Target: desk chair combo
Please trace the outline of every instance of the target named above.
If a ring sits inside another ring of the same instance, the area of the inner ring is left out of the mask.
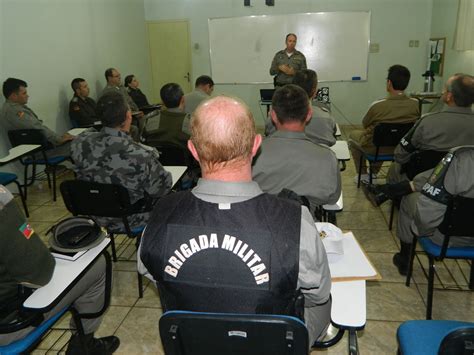
[[[403,355],[421,355],[436,354],[440,355],[465,354],[472,354],[474,351],[474,323],[445,320],[436,321],[434,320],[410,320],[401,324],[397,331],[397,339],[399,347],[398,354]]]
[[[369,163],[368,169],[369,179],[369,183],[372,184],[372,166],[376,163],[380,162],[393,161],[395,156],[393,154],[380,154],[380,148],[395,148],[401,140],[414,124],[413,121],[409,123],[381,123],[375,126],[373,134],[373,144],[376,148],[375,155],[361,149],[360,148],[361,156],[358,166],[362,166],[363,160],[367,160]],[[357,187],[360,188],[362,169],[359,169]]]
[[[0,346],[0,354],[4,355],[25,354],[29,354],[41,342],[42,338],[66,312],[70,311],[76,326],[76,330],[84,346],[84,354],[87,354],[87,350],[85,350],[85,344],[83,340],[84,335],[84,330],[82,326],[81,319],[86,318],[96,318],[102,315],[107,309],[110,303],[112,279],[112,269],[110,256],[106,250],[101,253],[106,258],[106,265],[105,297],[103,307],[98,312],[89,314],[79,314],[72,305],[64,308],[59,311],[48,320],[44,321],[44,314],[52,309],[62,298],[52,299],[50,305],[44,309],[25,309],[15,320],[8,324],[0,324],[0,334],[5,334],[14,332],[32,326],[36,327],[30,333],[8,345]],[[64,292],[73,287],[79,278],[69,286]]]
[[[412,274],[414,257],[416,252],[416,244],[417,240],[428,256],[429,262],[426,319],[432,319],[432,311],[434,284],[435,260],[440,261],[446,258],[451,259],[467,259],[472,261],[470,275],[469,288],[474,290],[474,247],[450,247],[449,243],[451,236],[462,236],[474,238],[474,226],[471,219],[474,208],[474,199],[456,196],[449,204],[442,223],[438,227],[439,231],[445,236],[442,246],[433,243],[429,237],[419,236],[414,235],[411,247],[411,252],[410,259],[406,281],[406,286],[410,286],[410,281]]]
[[[47,176],[48,187],[53,190],[53,200],[56,201],[56,169],[58,165],[69,159],[69,157],[63,156],[58,156],[50,158],[47,156],[50,145],[41,130],[33,129],[22,129],[20,130],[14,130],[8,131],[8,134],[10,142],[13,147],[25,144],[38,144],[42,147],[39,153],[42,156],[39,158],[34,155],[28,156],[25,158],[21,158],[20,161],[24,166],[24,193],[25,201],[27,198],[27,187],[32,185],[36,178],[36,165],[46,165],[45,172]],[[32,176],[28,178],[28,167],[32,165]]]
[[[117,262],[117,257],[115,243],[115,234],[125,234],[130,238],[135,238],[135,245],[137,249],[140,243],[140,237],[146,225],[138,227],[132,229],[129,224],[128,217],[136,213],[149,211],[152,206],[131,204],[129,194],[127,189],[120,185],[107,184],[76,180],[69,180],[61,183],[60,188],[66,207],[74,216],[80,215],[94,217],[109,217],[122,219],[123,225],[123,229],[117,230],[113,230],[104,225],[111,240],[111,244],[113,261]],[[143,298],[143,282],[142,275],[137,272],[139,297]]]

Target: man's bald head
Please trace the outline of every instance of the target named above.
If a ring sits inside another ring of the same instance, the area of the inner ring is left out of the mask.
[[[255,125],[252,114],[247,106],[240,99],[224,96],[218,96],[204,102],[194,111],[191,122],[191,140],[195,148],[202,167],[209,171],[232,164],[250,163],[251,162],[255,136],[256,136]]]
[[[474,102],[474,78],[473,76],[461,73],[457,73],[452,76],[448,80],[446,84],[446,91],[451,94],[452,92],[453,100],[458,107],[470,107]]]

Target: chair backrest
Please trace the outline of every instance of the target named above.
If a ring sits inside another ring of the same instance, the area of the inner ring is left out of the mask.
[[[413,126],[415,122],[411,122],[407,123],[380,123],[375,126],[373,134],[373,144],[377,147],[393,147],[397,146],[400,141],[405,135]]]
[[[128,191],[125,187],[118,185],[98,183],[78,180],[69,180],[61,183],[60,188],[67,209],[74,215],[80,215],[104,217],[124,217],[131,214],[132,205],[131,205]]]
[[[171,143],[167,143],[159,142],[152,145],[158,150],[160,154],[159,161],[164,166],[190,166],[192,159],[188,150],[182,146]]]
[[[444,337],[441,343],[438,351],[438,355],[446,355],[457,354],[461,355],[466,354],[474,354],[474,327],[468,327],[464,328],[457,329],[453,331]]]
[[[275,91],[275,89],[260,89],[260,97],[261,101],[272,101],[273,95]]]
[[[443,151],[425,150],[423,151],[417,151],[411,156],[409,161],[402,166],[402,172],[406,173],[407,177],[411,180],[420,173],[435,167],[447,153]]]
[[[180,311],[168,311],[160,319],[159,324],[161,340],[166,354],[171,355],[179,354],[184,355],[224,354],[229,355],[244,354],[248,355],[267,354],[308,354],[308,333],[306,327],[302,321],[294,317],[279,315],[252,315],[230,314],[207,313]]]
[[[44,149],[48,146],[48,142],[45,136],[41,130],[35,129],[21,129],[19,130],[12,130],[8,131],[8,135],[10,142],[13,147],[24,144],[37,144],[43,146]]]
[[[450,237],[453,236],[474,237],[474,224],[471,219],[474,208],[474,198],[468,198],[460,196],[455,196],[449,204],[442,222],[438,227],[439,231],[445,236],[441,251],[440,258],[444,258],[449,242]]]

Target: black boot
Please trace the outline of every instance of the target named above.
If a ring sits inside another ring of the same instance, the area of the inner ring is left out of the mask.
[[[406,276],[408,272],[408,268],[409,264],[411,248],[411,244],[406,242],[400,241],[401,245],[401,249],[399,253],[396,253],[393,257],[393,263],[396,267],[397,265],[398,270],[401,275]]]
[[[83,338],[85,344],[87,348],[87,353],[90,355],[107,355],[112,354],[119,347],[120,343],[119,338],[115,336],[111,336],[99,338],[94,338],[93,333],[91,334],[86,334]],[[75,334],[71,336],[66,353],[68,355],[81,355],[85,353],[79,335]]]
[[[413,192],[409,181],[401,181],[403,182],[393,184],[375,185],[371,184],[363,185],[363,190],[368,198],[372,203],[376,207],[389,199],[396,199],[404,196],[409,194]]]

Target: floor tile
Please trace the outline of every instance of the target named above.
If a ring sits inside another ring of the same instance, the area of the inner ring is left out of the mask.
[[[417,290],[412,287],[408,288],[404,284],[383,282],[367,282],[367,319],[382,321],[396,321],[400,322],[412,319],[422,319],[424,315],[424,305]]]
[[[343,211],[337,215],[338,222],[337,223],[339,228],[343,230],[354,230],[361,229],[368,230],[366,229],[384,231],[388,229],[380,211],[362,212],[345,212]]]
[[[158,290],[154,284],[150,282],[146,288],[144,292],[144,297],[138,300],[134,307],[136,307],[160,308],[161,309],[162,308],[161,303],[159,296]]]
[[[121,271],[116,271],[116,269],[113,273],[112,293],[111,300],[111,305],[122,306],[133,306],[138,299],[138,283],[137,272]],[[144,286],[148,285],[149,281],[145,278],[143,278]]]
[[[133,308],[118,329],[115,335],[119,337],[121,341],[121,345],[115,354],[164,354],[161,344],[159,333],[158,324],[159,318],[162,313],[161,309],[153,308]]]
[[[394,253],[398,251],[399,249],[394,240],[393,237],[389,231],[379,230],[353,230],[353,233],[357,240],[364,250],[366,252],[387,252]]]

